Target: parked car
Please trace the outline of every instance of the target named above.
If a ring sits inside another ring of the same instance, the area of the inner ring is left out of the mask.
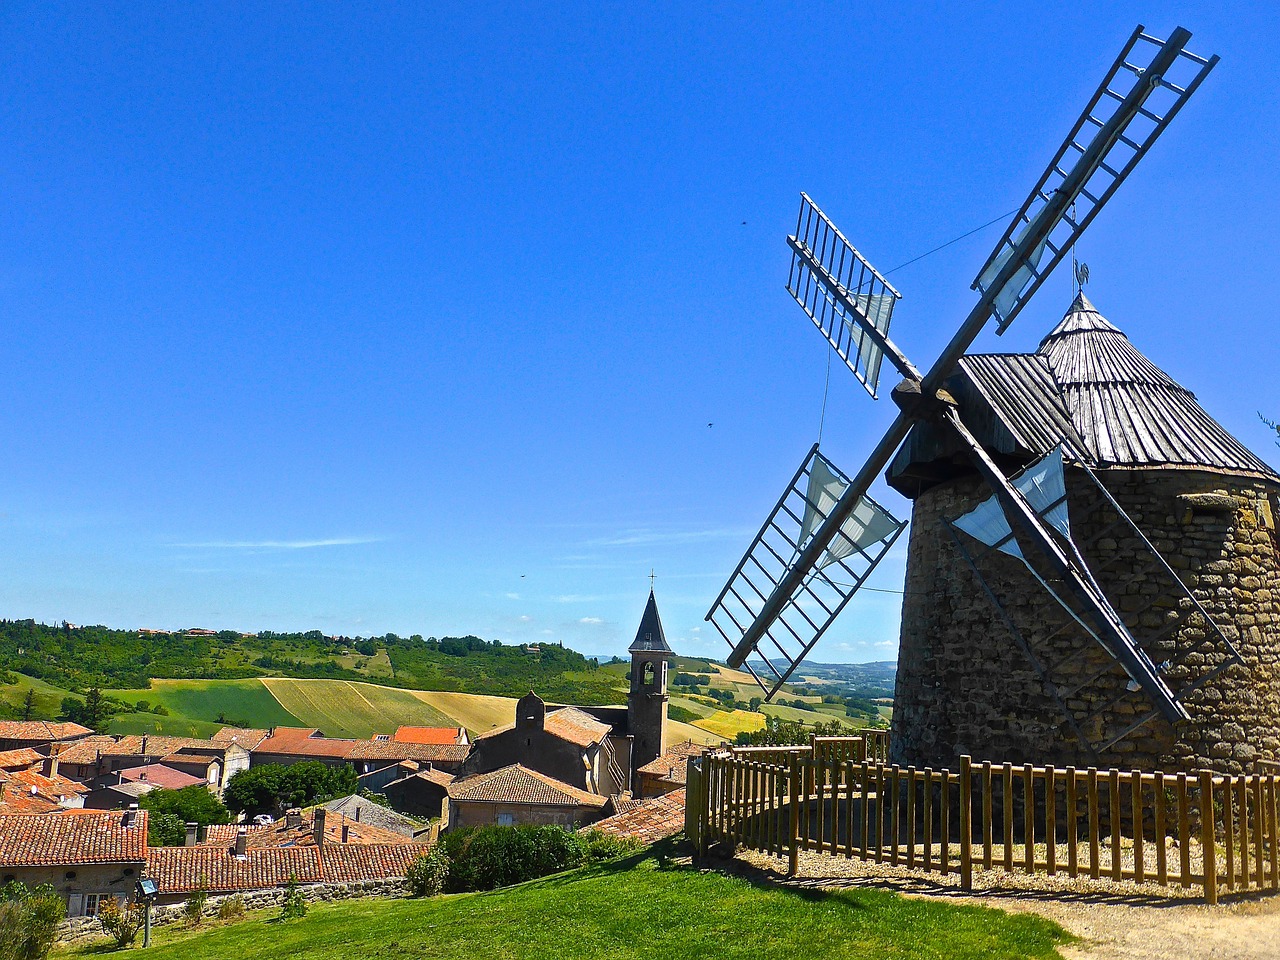
[[[274,818],[268,814],[259,814],[253,817],[252,823],[256,826],[270,826],[275,822]]]

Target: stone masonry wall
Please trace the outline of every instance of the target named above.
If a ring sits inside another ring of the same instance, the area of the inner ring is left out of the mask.
[[[408,894],[407,882],[401,877],[359,881],[300,884],[298,888],[307,902],[330,901],[361,897],[402,897]],[[202,916],[208,919],[216,918],[220,904],[227,899],[240,898],[248,911],[277,907],[283,903],[286,888],[276,887],[222,895],[209,895]],[[60,944],[69,945],[108,939],[99,921],[91,916],[63,920],[60,926],[57,939]],[[155,905],[152,909],[152,923],[154,927],[185,920],[185,900],[176,902]],[[141,933],[136,944],[141,945]]]
[[[1244,666],[1232,666],[1185,699],[1192,719],[1175,726],[1158,717],[1092,759],[954,544],[940,517],[955,518],[990,493],[977,478],[952,482],[927,491],[915,501],[904,600],[892,740],[894,762],[954,767],[963,753],[982,760],[1188,771],[1204,768],[1233,773],[1254,771],[1258,759],[1280,759],[1280,559],[1277,544],[1277,487],[1262,481],[1201,471],[1112,470],[1099,474],[1105,485],[1183,579],[1242,655]],[[978,564],[1035,653],[1051,667],[1075,654],[1050,675],[1061,692],[1082,688],[1067,698],[1071,712],[1080,717],[1123,691],[1127,679],[1100,647],[1077,629],[1049,636],[1063,618],[1060,608],[1017,560],[997,554]],[[1084,555],[1104,591],[1157,664],[1187,651],[1206,633],[1198,614],[1153,645],[1146,642],[1177,618],[1182,601],[1162,570],[1132,575],[1146,553],[1128,526],[1107,531]],[[1084,473],[1067,471],[1073,536],[1084,543],[1113,517]],[[1135,692],[1083,729],[1091,743],[1106,741],[1152,709],[1149,699]],[[1226,655],[1217,643],[1212,650],[1192,653],[1168,674],[1174,688],[1198,678]],[[971,552],[978,546],[961,534]]]

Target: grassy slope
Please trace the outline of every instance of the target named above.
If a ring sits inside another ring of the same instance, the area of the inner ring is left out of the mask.
[[[731,740],[740,732],[750,732],[761,729],[765,726],[765,718],[763,714],[747,711],[736,710],[731,712],[718,712],[712,716],[695,721],[694,725],[710,733]]]
[[[452,718],[416,696],[414,691],[339,680],[302,680],[287,678],[266,678],[262,682],[280,704],[304,726],[318,727],[328,736],[365,738],[377,733],[388,733],[403,724],[448,726],[455,722]]]
[[[718,873],[666,866],[662,857],[649,855],[633,863],[570,873],[498,891],[425,900],[367,900],[313,907],[304,919],[280,923],[261,913],[245,922],[202,933],[171,927],[159,929],[150,956],[157,960],[204,960],[208,958],[302,958],[306,960],[349,960],[354,957],[523,958],[570,960],[593,958],[750,958],[785,956],[792,960],[931,958],[1051,958],[1066,936],[1052,922],[1027,914],[1013,916],[990,909],[905,898],[885,891],[861,889],[832,892],[781,889]]]
[[[19,674],[15,674],[19,681],[14,684],[0,684],[0,700],[13,716],[20,717],[28,690],[35,689],[35,697],[33,717],[40,718],[52,718],[60,714],[62,699],[73,695],[70,691],[57,687],[35,678]]]
[[[144,700],[151,704],[162,703],[173,716],[214,723],[221,713],[231,722],[245,721],[247,725],[261,727],[299,725],[299,719],[284,708],[259,679],[229,680],[179,680],[155,679],[150,689],[118,690],[106,691],[110,695],[131,703]]]
[[[466,693],[429,691],[413,691],[415,697],[453,719],[457,725],[464,726],[473,735],[514,722],[516,700],[512,698]]]
[[[112,717],[106,733],[113,735],[138,734],[160,734],[168,736],[178,736],[207,739],[224,725],[179,715],[161,716],[147,713],[137,714],[122,713]]]

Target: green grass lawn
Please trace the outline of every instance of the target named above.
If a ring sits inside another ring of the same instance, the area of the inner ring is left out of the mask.
[[[219,727],[215,720],[223,714],[229,722],[243,722],[250,727],[302,726],[294,715],[284,708],[259,679],[225,680],[176,680],[156,679],[149,689],[131,689],[103,691],[131,704],[143,699],[152,705],[163,704],[172,716],[158,718],[162,724],[166,720],[176,721],[182,718],[209,723],[211,732]],[[111,732],[151,732],[150,729],[125,730],[126,716],[121,714]],[[131,720],[135,725],[141,722],[141,718],[136,714]],[[178,733],[165,728],[164,733]]]
[[[224,725],[218,723],[194,719],[179,715],[162,716],[148,713],[120,713],[112,717],[107,728],[108,735],[139,735],[143,734],[188,737],[199,739],[207,739]]]
[[[265,678],[266,687],[284,709],[298,719],[293,724],[320,728],[327,736],[365,738],[377,733],[391,733],[401,724],[443,726],[455,725],[457,721],[415,695],[414,691],[346,680]]]
[[[266,912],[239,923],[199,933],[168,926],[157,930],[149,955],[156,960],[210,960],[226,958],[310,958],[316,960],[405,957],[570,960],[594,958],[721,958],[809,960],[923,958],[1052,958],[1068,937],[1053,922],[1027,914],[1011,915],[992,909],[905,898],[887,891],[861,889],[832,892],[759,885],[743,878],[672,865],[665,858],[673,848],[667,843],[636,859],[598,869],[576,871],[502,890],[424,900],[367,900],[312,906],[306,918],[282,923]]]
[[[58,716],[63,698],[73,695],[70,691],[57,687],[35,678],[20,674],[13,674],[19,681],[12,684],[0,684],[0,701],[12,716],[20,718],[28,691],[34,689],[35,695],[33,718],[50,718]]]

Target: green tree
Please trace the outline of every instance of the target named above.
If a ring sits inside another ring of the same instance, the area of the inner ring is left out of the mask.
[[[19,882],[10,882],[0,889],[0,960],[45,960],[55,939],[58,925],[66,914],[66,904],[51,884],[43,884],[31,889]]]
[[[275,812],[295,806],[306,806],[336,797],[354,794],[359,786],[355,772],[350,766],[332,767],[318,761],[304,761],[293,765],[267,764],[240,771],[232,777],[224,793],[225,802],[231,810],[251,814]]]
[[[32,720],[32,716],[35,706],[35,697],[34,688],[29,688],[23,703],[23,713],[22,720],[27,721]]]
[[[143,795],[139,801],[139,805],[150,812],[149,823],[149,844],[160,846],[182,845],[185,838],[185,824],[193,822],[201,826],[230,823],[231,811],[202,785],[193,785],[176,790],[157,789]]]

